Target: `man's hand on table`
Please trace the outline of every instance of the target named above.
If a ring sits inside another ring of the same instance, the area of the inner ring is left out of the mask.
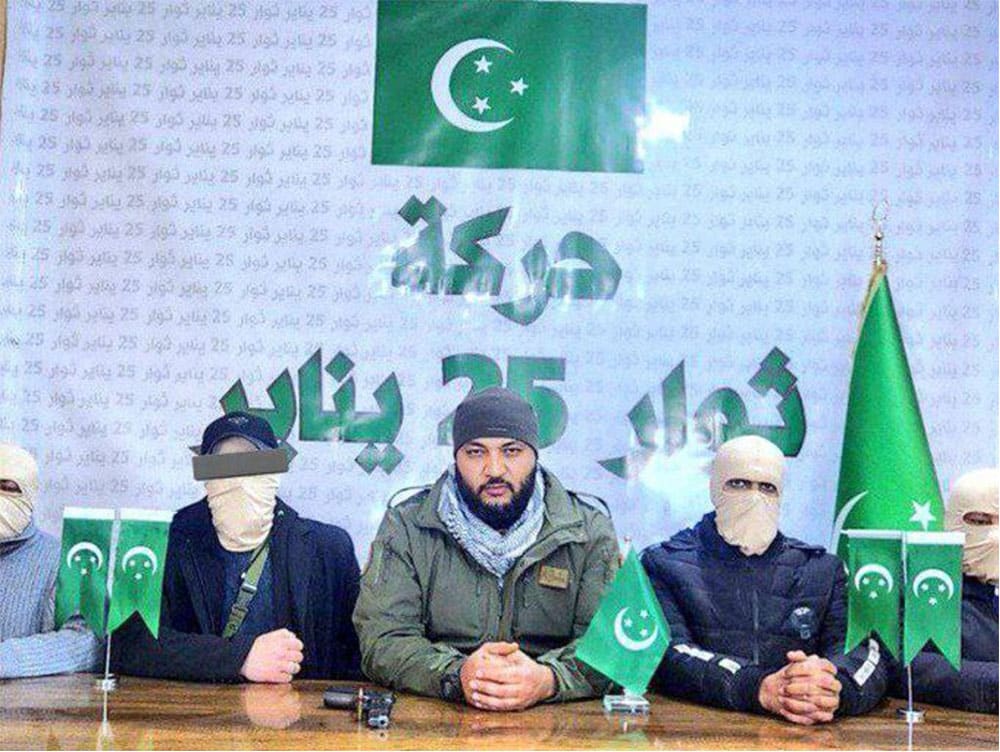
[[[299,672],[303,658],[303,643],[288,629],[279,629],[257,637],[239,673],[251,682],[275,683],[288,683]]]
[[[841,683],[836,679],[836,667],[829,661],[814,655],[807,655],[801,651],[792,651],[786,654],[789,663],[778,671],[765,677],[759,690],[758,698],[762,707],[769,712],[797,724],[808,725],[832,721],[840,700]]]
[[[551,669],[538,663],[522,652],[516,643],[497,642],[484,644],[466,659],[460,673],[463,691],[467,702],[478,709],[501,711],[508,710],[523,710],[553,696],[556,691],[555,675]]]

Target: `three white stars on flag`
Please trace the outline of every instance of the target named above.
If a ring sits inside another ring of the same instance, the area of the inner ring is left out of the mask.
[[[476,74],[483,73],[489,74],[493,62],[488,59],[485,55],[481,55],[479,59],[473,61],[476,67]],[[523,97],[525,91],[530,87],[525,82],[523,77],[509,82],[511,86],[510,94],[516,94]],[[489,97],[483,97],[475,96],[475,102],[471,107],[481,115],[486,111],[492,109],[489,103]]]
[[[630,617],[623,620],[623,625],[627,628],[631,628],[633,625],[633,621]],[[640,611],[640,618],[645,620],[650,616],[647,610],[644,609]],[[648,636],[649,632],[647,628],[643,627],[640,631],[640,635],[644,637]]]

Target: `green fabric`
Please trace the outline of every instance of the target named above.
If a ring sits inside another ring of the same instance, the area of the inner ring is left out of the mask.
[[[250,604],[257,592],[257,588],[269,554],[269,538],[254,551],[249,567],[243,574],[243,581],[242,581],[221,636],[226,639],[232,638],[240,629],[248,613]]]
[[[644,113],[646,13],[645,5],[564,2],[384,0],[378,4],[374,119],[372,158],[374,164],[421,165],[627,172],[642,171],[638,156],[637,119]]]
[[[907,584],[904,600],[903,657],[904,665],[908,665],[928,641],[932,641],[941,653],[958,672],[961,666],[961,624],[963,535],[955,533],[908,534],[905,545]]]
[[[630,550],[610,587],[606,593],[589,627],[577,645],[577,658],[591,666],[632,693],[638,695],[645,691],[667,648],[670,638],[669,628],[649,580],[634,550]]]
[[[941,530],[943,506],[938,483],[887,280],[881,271],[874,276],[853,363],[836,502],[833,547],[844,558],[843,538],[839,533],[846,529],[885,529],[907,531]]]
[[[575,640],[584,633],[617,566],[618,547],[611,518],[566,492],[554,475],[544,470],[546,519],[537,539],[507,574],[501,591],[496,577],[465,553],[448,532],[435,511],[447,473],[431,488],[388,510],[379,529],[362,580],[354,618],[361,646],[363,672],[374,681],[423,695],[438,696],[443,675],[459,668],[465,657],[487,641],[517,641],[524,652],[553,670],[557,681],[556,701],[596,696],[606,689],[608,681],[575,659]],[[565,571],[567,588],[561,589],[539,583],[542,565]]]
[[[899,611],[904,584],[902,564],[902,535],[894,531],[847,531],[848,549],[848,621],[845,645],[845,653],[850,651],[869,636],[872,631],[877,632],[886,648],[895,656],[899,656]]]
[[[58,630],[69,618],[79,612],[93,632],[99,636],[105,634],[107,582],[111,559],[111,540],[114,512],[110,509],[94,509],[66,508],[64,512],[60,561],[57,579],[55,609],[55,625]]]
[[[122,510],[116,552],[116,566],[108,618],[108,633],[113,632],[134,613],[138,613],[155,639],[158,637],[163,579],[170,522],[173,513],[141,510]]]

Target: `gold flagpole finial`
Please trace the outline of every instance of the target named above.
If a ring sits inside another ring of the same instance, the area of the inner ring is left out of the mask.
[[[874,205],[872,215],[874,246],[873,262],[876,272],[884,271],[886,264],[883,248],[883,241],[884,237],[883,224],[887,219],[889,214],[889,203],[887,198],[884,197]]]

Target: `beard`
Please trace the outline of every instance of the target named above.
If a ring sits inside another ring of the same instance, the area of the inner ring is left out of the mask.
[[[481,497],[485,484],[477,491],[470,486],[460,474],[456,473],[458,489],[463,501],[477,518],[495,530],[502,532],[508,529],[519,519],[526,508],[534,492],[536,472],[534,468],[519,490],[515,490],[508,481],[502,481],[513,492],[510,501],[500,504],[484,502]],[[491,479],[487,482],[494,482],[500,479]]]

